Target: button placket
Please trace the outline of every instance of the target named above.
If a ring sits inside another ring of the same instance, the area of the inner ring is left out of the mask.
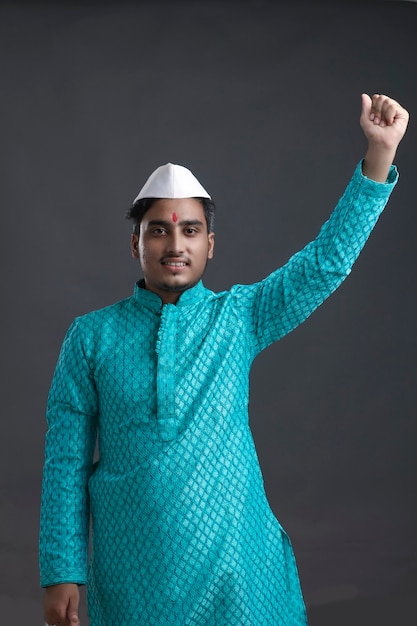
[[[157,364],[157,424],[159,437],[163,441],[171,441],[177,436],[178,428],[178,423],[175,412],[175,373],[176,349],[177,308],[171,304],[167,304],[162,307],[160,324],[156,346],[156,351],[158,359]]]

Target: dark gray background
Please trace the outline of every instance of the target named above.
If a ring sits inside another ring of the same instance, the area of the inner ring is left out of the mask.
[[[416,229],[416,31],[417,5],[410,2],[204,2],[0,3],[2,258],[3,315],[0,525],[1,556],[0,593],[2,622],[17,625],[42,623],[37,564],[37,540],[46,397],[62,338],[73,317],[130,295],[139,270],[129,253],[130,226],[123,214],[151,171],[168,160],[190,167],[218,203],[216,254],[205,275],[205,284],[215,290],[260,279],[314,237],[344,189],[366,146],[359,124],[360,93],[389,93],[411,111],[410,127],[396,158],[401,180],[348,280],[307,322],[257,359],[252,372],[251,421],[271,506],[292,538],[312,625],[405,624],[417,596],[416,524]]]

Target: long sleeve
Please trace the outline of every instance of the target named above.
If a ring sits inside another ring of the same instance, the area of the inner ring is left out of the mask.
[[[387,202],[398,179],[398,171],[392,166],[386,183],[377,183],[365,177],[359,162],[351,180],[330,217],[322,227],[317,237],[300,251],[291,257],[289,261],[262,281],[251,285],[236,285],[233,289],[236,300],[236,305],[249,328],[247,333],[254,338],[254,355],[301,324],[342,282],[349,274],[353,265],[361,251]]]
[[[86,583],[89,534],[89,508],[87,484],[92,471],[96,432],[96,419],[98,404],[93,377],[84,350],[76,320],[70,328],[64,340],[48,397],[47,410],[48,429],[46,437],[41,509],[40,538],[40,563],[41,587],[70,581],[82,584]]]

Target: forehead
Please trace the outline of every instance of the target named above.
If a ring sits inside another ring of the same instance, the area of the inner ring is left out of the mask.
[[[147,221],[151,220],[160,219],[178,221],[185,219],[199,219],[204,221],[204,211],[201,202],[194,198],[181,198],[177,199],[165,198],[161,198],[154,201],[151,206],[146,212],[143,219]]]

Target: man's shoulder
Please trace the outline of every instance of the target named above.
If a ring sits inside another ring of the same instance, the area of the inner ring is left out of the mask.
[[[133,296],[128,297],[110,304],[90,311],[77,316],[72,323],[80,328],[98,327],[108,322],[112,322],[124,316],[126,311],[132,306]]]

